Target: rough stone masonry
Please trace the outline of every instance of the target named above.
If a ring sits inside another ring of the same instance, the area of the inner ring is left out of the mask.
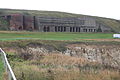
[[[104,25],[101,23],[95,20],[94,18],[90,17],[59,17],[43,16],[34,16],[19,14],[11,14],[7,15],[1,15],[0,17],[8,21],[10,30],[24,30],[33,31],[48,32],[111,32],[111,28],[108,26]]]

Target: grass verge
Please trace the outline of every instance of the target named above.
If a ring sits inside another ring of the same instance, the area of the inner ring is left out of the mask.
[[[112,35],[114,34],[112,33],[76,33],[64,32],[60,33],[62,32],[25,32],[27,31],[23,32],[24,31],[20,32],[12,31],[13,32],[9,31],[0,31],[0,40],[4,40],[2,41],[9,40],[19,40],[28,39],[32,39],[47,40],[67,40],[80,41],[85,39],[89,40],[87,39],[113,39]]]
[[[0,80],[3,80],[3,76],[4,68],[1,57],[0,55]]]

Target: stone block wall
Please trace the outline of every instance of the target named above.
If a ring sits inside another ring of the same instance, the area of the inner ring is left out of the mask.
[[[59,17],[51,17],[41,16],[43,17],[39,16],[33,16],[18,14],[10,14],[12,15],[7,15],[6,14],[5,19],[6,17],[9,23],[11,31],[12,30],[34,30],[42,32],[110,32],[111,30],[111,28],[107,26],[102,24],[102,23],[95,21],[97,20],[91,17],[65,17],[67,18],[63,17],[65,18]]]
[[[24,20],[23,24],[24,23],[23,25],[25,30],[34,30],[34,17],[32,16],[23,16],[23,22]]]
[[[9,19],[10,29],[13,30],[23,30],[23,17],[22,16],[24,15],[18,14],[13,14],[8,17]]]

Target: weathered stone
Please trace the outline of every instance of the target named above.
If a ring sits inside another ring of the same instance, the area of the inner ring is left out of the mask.
[[[10,29],[13,30],[36,30],[42,32],[111,32],[111,28],[108,26],[104,25],[97,21],[96,20],[95,18],[89,17],[63,17],[65,18],[59,17],[49,17],[43,16],[45,17],[38,16],[34,16],[19,14],[13,14],[9,15],[6,15],[1,17],[5,17],[9,23]]]

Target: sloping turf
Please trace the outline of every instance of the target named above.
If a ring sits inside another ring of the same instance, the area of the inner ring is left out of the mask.
[[[113,39],[112,35],[114,34],[112,33],[76,33],[64,32],[60,33],[62,32],[14,32],[7,31],[3,32],[0,32],[0,40],[15,40],[28,39],[32,39],[47,40],[75,40],[90,39]]]
[[[2,79],[3,75],[4,67],[2,62],[1,55],[0,57],[0,80],[4,80]]]

